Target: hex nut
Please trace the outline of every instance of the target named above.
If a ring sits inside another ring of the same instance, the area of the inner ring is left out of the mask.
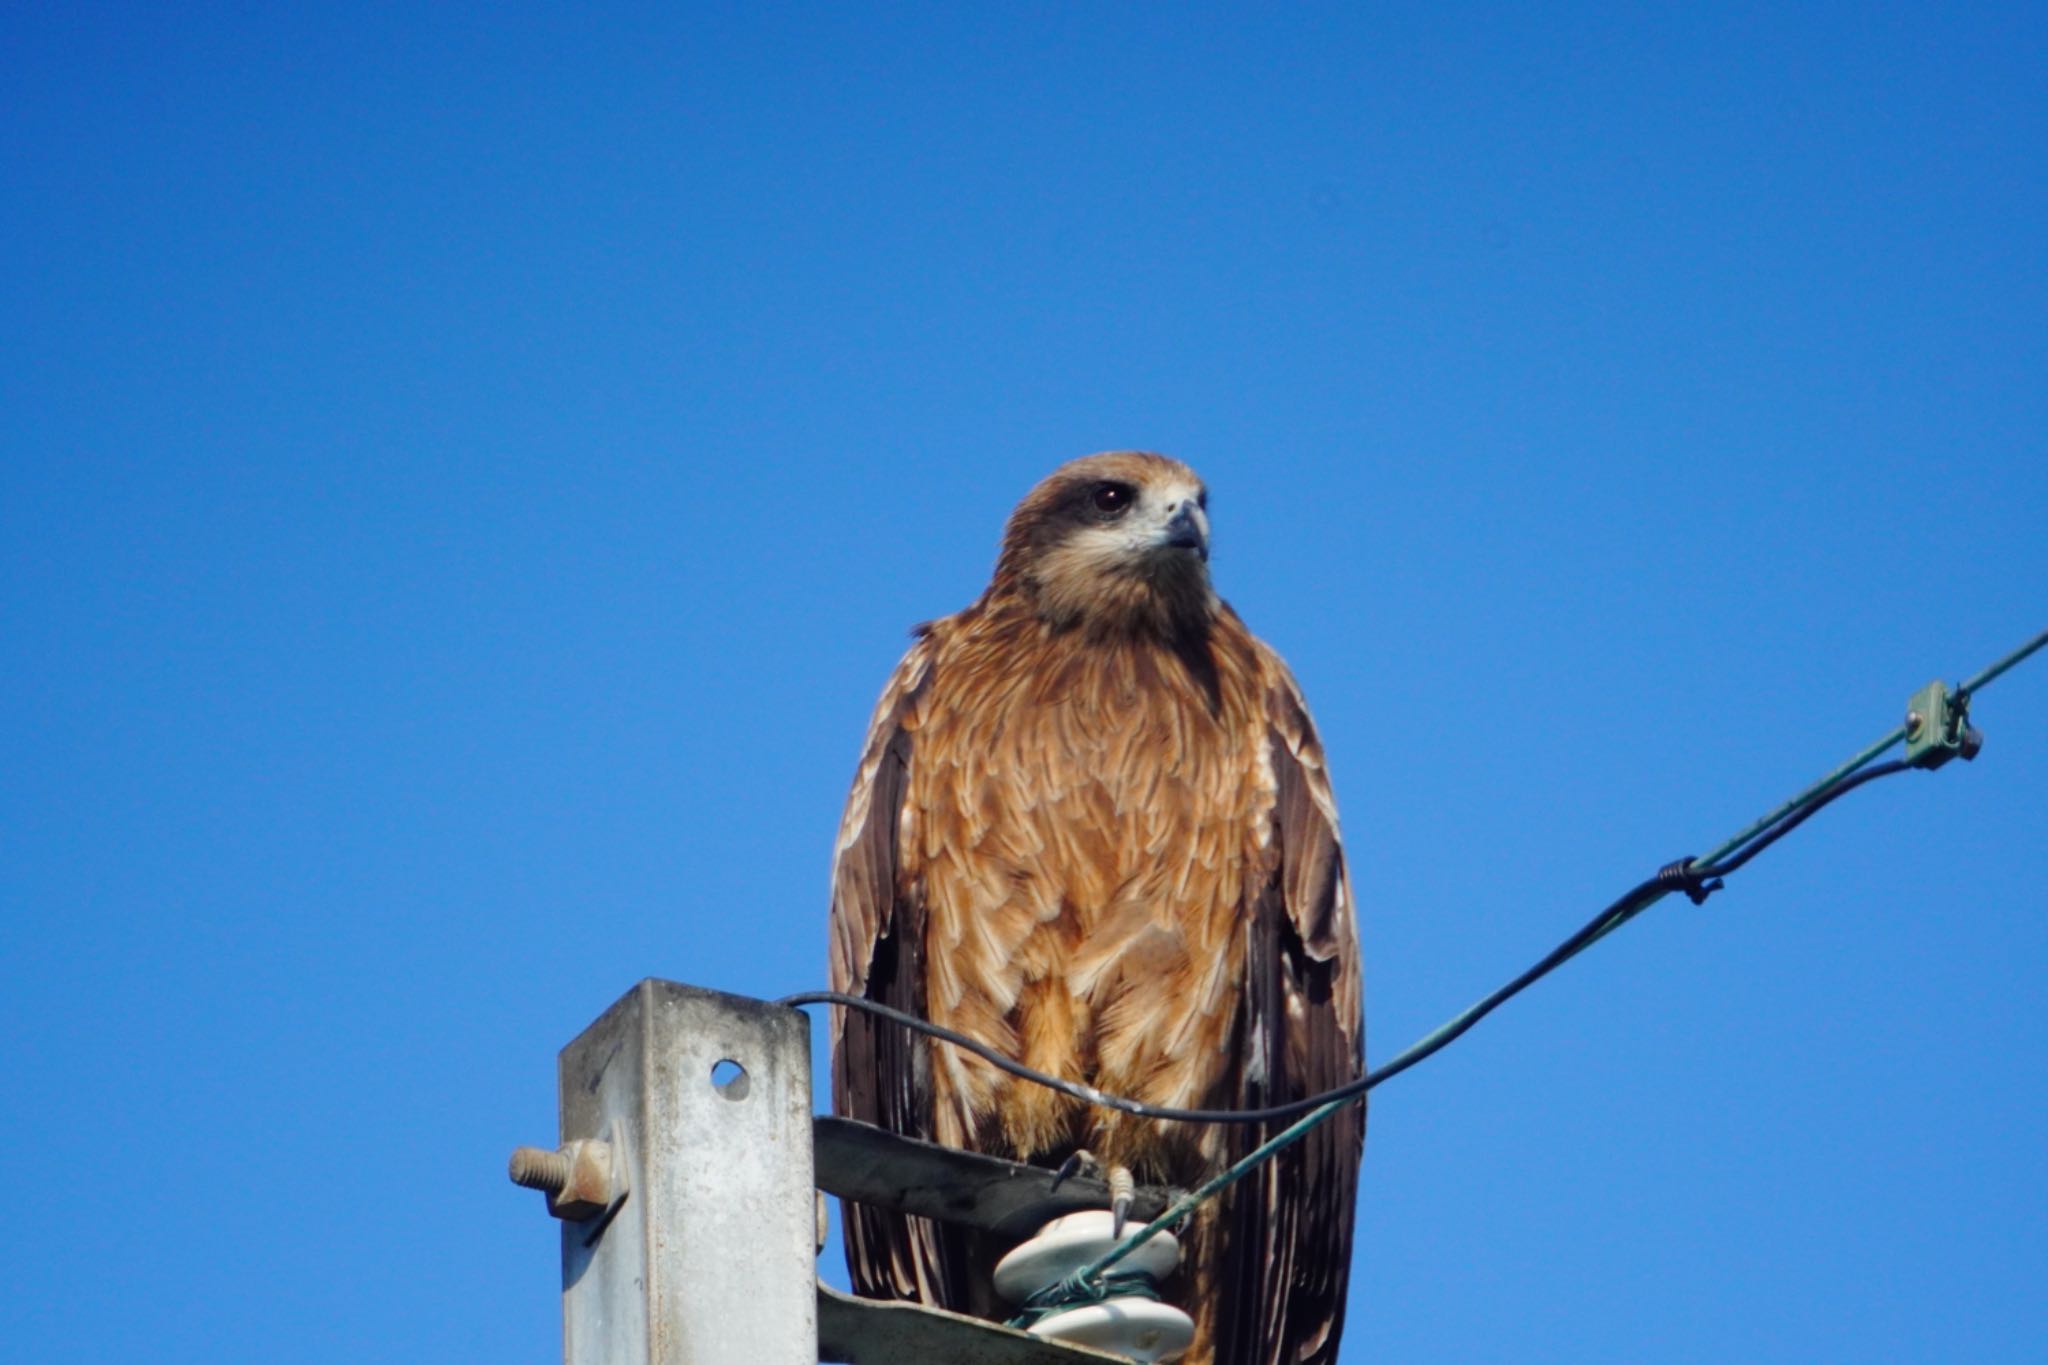
[[[524,1147],[514,1152],[509,1170],[514,1183],[546,1191],[549,1214],[564,1221],[584,1221],[604,1212],[613,1200],[613,1163],[610,1145],[600,1140],[579,1139],[566,1143],[556,1152]]]

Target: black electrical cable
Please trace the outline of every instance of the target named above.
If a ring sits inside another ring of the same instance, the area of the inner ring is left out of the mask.
[[[1871,781],[1905,770],[1911,764],[1899,760],[1873,766],[1840,782],[1757,833],[1711,866],[1681,859],[1623,894],[1525,971],[1380,1068],[1345,1084],[1309,1097],[1257,1109],[1221,1110],[1159,1106],[1115,1095],[1031,1068],[968,1036],[874,1000],[834,991],[805,992],[783,997],[773,1003],[788,1007],[828,1004],[862,1011],[963,1049],[1011,1075],[1092,1105],[1150,1119],[1197,1123],[1262,1123],[1294,1118],[1323,1106],[1355,1098],[1434,1055],[1507,1001],[1672,891],[1684,892],[1699,901],[1715,888],[1705,883],[1734,872],[1834,800]]]
[[[1903,771],[1914,765],[1903,758],[1872,766],[1829,788],[1824,794],[1755,836],[1737,851],[1709,867],[1694,866],[1691,870],[1696,877],[1721,877],[1737,870],[1770,845],[1791,832],[1832,801],[1852,790],[1871,781]]]

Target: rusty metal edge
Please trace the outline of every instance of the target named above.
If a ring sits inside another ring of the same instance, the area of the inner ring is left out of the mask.
[[[1047,1340],[995,1323],[917,1304],[859,1299],[821,1283],[817,1287],[818,1358],[822,1362],[838,1362],[844,1365],[900,1365],[906,1361],[940,1361],[961,1365],[1130,1365],[1126,1358]]]
[[[843,1199],[1020,1237],[1031,1235],[1046,1219],[1077,1210],[1108,1208],[1109,1192],[1101,1181],[1076,1175],[1054,1189],[1050,1170],[907,1138],[855,1120],[817,1115],[813,1121],[815,1176],[819,1188]],[[1139,1187],[1130,1213],[1135,1222],[1150,1221],[1166,1208],[1176,1192],[1157,1187]]]

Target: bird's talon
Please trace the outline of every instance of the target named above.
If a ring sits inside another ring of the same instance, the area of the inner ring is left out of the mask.
[[[1129,1210],[1135,1197],[1135,1180],[1131,1171],[1121,1164],[1110,1167],[1107,1180],[1111,1197],[1111,1209],[1113,1216],[1112,1236],[1117,1239],[1122,1239]]]
[[[1098,1175],[1102,1172],[1100,1163],[1088,1149],[1077,1149],[1071,1154],[1055,1169],[1048,1192],[1056,1192],[1065,1181],[1079,1174]]]

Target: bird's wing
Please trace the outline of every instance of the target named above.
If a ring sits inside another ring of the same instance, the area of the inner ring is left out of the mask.
[[[1262,1107],[1326,1090],[1357,1077],[1363,1066],[1361,965],[1351,895],[1323,752],[1297,685],[1277,657],[1260,647],[1268,678],[1266,723],[1276,788],[1272,832],[1279,845],[1277,867],[1265,886],[1250,888],[1249,943],[1239,1033],[1241,1107]],[[1233,1187],[1221,1221],[1226,1229],[1220,1285],[1217,1360],[1239,1365],[1303,1365],[1334,1360],[1345,1307],[1357,1178],[1366,1122],[1362,1101],[1332,1118]],[[1232,1128],[1232,1160],[1284,1125]]]
[[[911,648],[892,675],[877,706],[840,829],[832,876],[830,988],[924,1016],[925,909],[920,899],[899,875],[898,834],[913,752],[905,717],[926,681],[932,650],[928,635]],[[843,1007],[833,1012],[833,1094],[836,1113],[921,1139],[931,1137],[931,1103],[926,1044],[899,1026]],[[853,1288],[862,1295],[948,1305],[959,1303],[964,1270],[960,1240],[932,1221],[849,1204],[842,1206],[846,1252]]]

